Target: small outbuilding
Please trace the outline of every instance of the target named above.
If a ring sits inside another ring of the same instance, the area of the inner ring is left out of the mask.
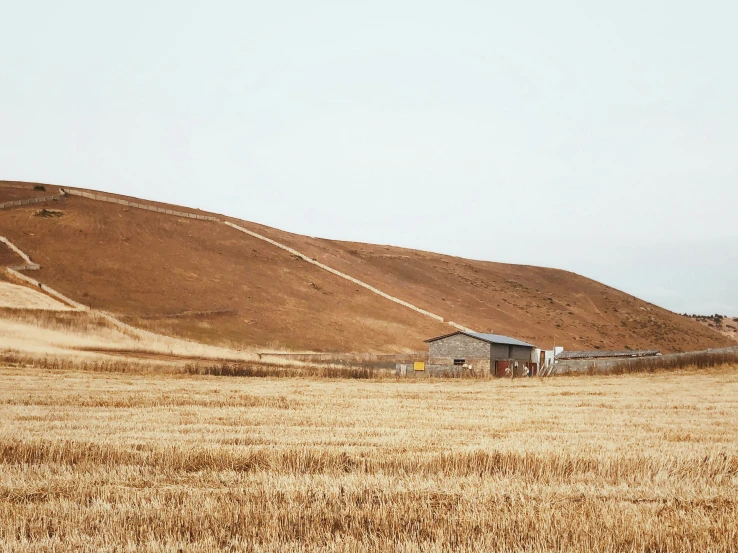
[[[658,350],[595,350],[593,351],[564,351],[556,354],[556,371],[560,373],[567,372],[579,372],[604,370],[626,362],[633,359],[654,358],[662,355]]]
[[[614,351],[606,350],[594,350],[592,351],[563,351],[555,356],[557,360],[570,360],[593,359],[626,358],[635,358],[659,356],[662,354],[657,350],[618,350]]]
[[[517,339],[501,335],[463,331],[453,333],[425,340],[429,345],[428,370],[436,372],[456,368],[466,368],[477,374],[490,374],[498,376],[520,376],[528,374],[533,375],[537,374],[540,351],[536,346]]]

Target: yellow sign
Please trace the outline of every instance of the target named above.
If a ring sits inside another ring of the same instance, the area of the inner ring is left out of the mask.
[[[425,363],[421,361],[418,361],[414,362],[414,370],[417,371],[424,371],[425,369]]]

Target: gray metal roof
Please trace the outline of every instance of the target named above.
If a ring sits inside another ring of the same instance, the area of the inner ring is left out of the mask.
[[[425,342],[431,342],[459,334],[463,334],[478,339],[491,343],[499,344],[523,346],[528,347],[535,348],[536,346],[517,339],[501,335],[463,331],[459,331],[427,340]]]
[[[465,334],[484,340],[488,342],[493,343],[524,346],[531,347],[537,347],[533,345],[514,338],[509,337],[502,335],[491,334],[487,333],[465,332]]]

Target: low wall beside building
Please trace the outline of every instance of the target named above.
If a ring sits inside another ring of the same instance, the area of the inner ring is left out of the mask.
[[[620,365],[626,365],[629,363],[637,363],[641,361],[658,360],[669,361],[701,354],[738,354],[738,346],[735,347],[717,348],[693,352],[678,353],[646,357],[629,358],[627,357],[616,358],[584,359],[557,360],[550,374],[554,375],[559,374],[593,372],[605,372]]]
[[[575,372],[587,372],[591,370],[596,371],[604,371],[629,360],[622,358],[606,358],[604,359],[583,359],[561,360],[557,360],[550,374],[554,375]]]

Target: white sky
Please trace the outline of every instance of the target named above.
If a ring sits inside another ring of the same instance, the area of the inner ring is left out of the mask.
[[[406,246],[481,259],[558,267],[583,274],[674,310],[738,315],[738,73],[736,69],[738,4],[727,1],[581,1],[459,2],[405,1],[341,2],[0,1],[0,178],[41,181],[99,189],[207,209],[309,235]]]

